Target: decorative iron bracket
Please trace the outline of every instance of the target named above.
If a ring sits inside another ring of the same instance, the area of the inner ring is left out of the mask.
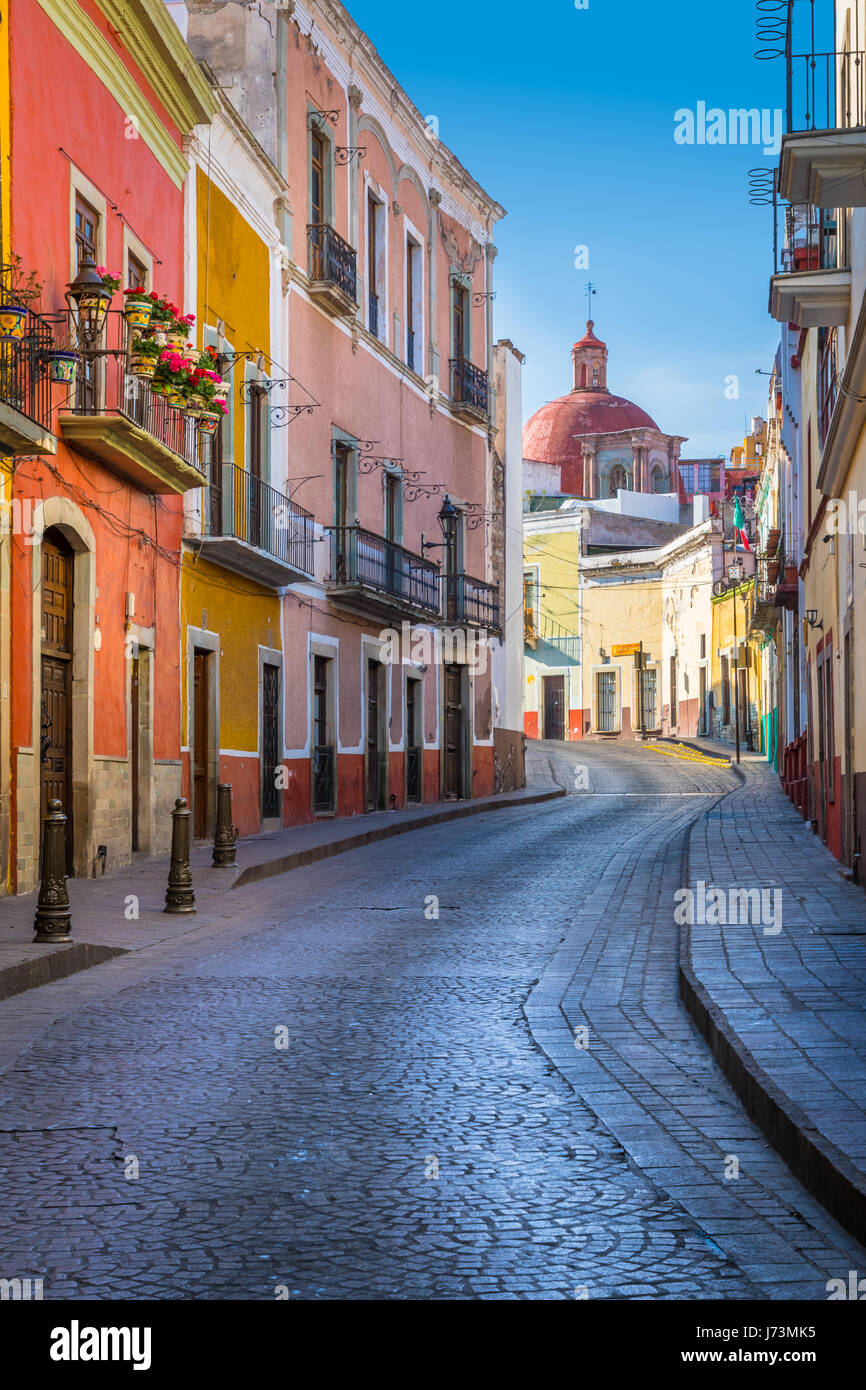
[[[317,109],[308,113],[308,120],[316,125],[319,130],[323,129],[325,122],[329,122],[332,126],[336,127],[339,122],[340,114],[339,110],[321,110]]]
[[[473,303],[477,308],[486,302],[497,297],[497,291],[481,291],[473,293]]]
[[[288,374],[286,377],[242,382],[239,388],[239,396],[243,402],[248,403],[263,395],[269,398],[275,388],[286,389],[292,385],[299,386],[302,391],[306,390],[296,378]],[[309,399],[306,403],[287,403],[283,405],[268,405],[270,423],[273,428],[281,428],[291,423],[302,414],[311,414],[322,405],[307,391]]]
[[[335,163],[341,165],[348,165],[353,159],[366,157],[367,147],[339,146],[334,146],[334,153]]]

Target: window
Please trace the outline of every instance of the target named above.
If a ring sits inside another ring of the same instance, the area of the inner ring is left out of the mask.
[[[835,405],[837,390],[837,330],[833,328],[818,328],[818,357],[817,392],[819,442],[823,447]]]
[[[677,668],[677,659],[675,655],[670,658],[670,723],[672,727],[678,723]]]
[[[422,374],[420,334],[421,314],[421,274],[420,265],[421,247],[409,236],[406,243],[406,362],[410,369]]]
[[[456,359],[463,359],[467,354],[467,293],[465,287],[453,280],[452,285],[452,356]]]
[[[729,666],[729,657],[722,655],[721,660],[722,708],[722,724],[726,726],[730,724],[731,704],[730,706],[731,696]]]
[[[598,732],[615,732],[617,727],[616,708],[616,673],[612,670],[596,672],[596,728]]]
[[[641,719],[641,728],[645,730],[653,730],[659,727],[657,696],[657,669],[654,667],[638,673],[641,683],[641,704],[639,712]]]
[[[334,474],[335,495],[334,500],[334,523],[336,527],[345,527],[350,525],[352,482],[352,448],[346,441],[337,441],[334,448],[335,469]]]
[[[532,572],[524,572],[524,641],[530,641],[537,636],[537,589],[535,577]]]
[[[401,481],[400,475],[386,470],[384,477],[385,526],[384,533],[386,540],[400,543],[402,531],[401,524]]]
[[[127,259],[127,273],[126,278],[128,288],[146,290],[148,282],[147,270],[143,264],[133,253],[129,252]]]
[[[615,465],[610,471],[608,482],[608,493],[610,497],[616,497],[619,489],[628,489],[629,483],[629,476],[625,468],[619,465]]]
[[[325,192],[326,186],[326,142],[319,133],[314,130],[311,133],[310,174],[311,223],[318,225],[326,222]]]
[[[651,491],[656,494],[666,493],[668,489],[667,479],[663,471],[659,466],[655,466],[652,471],[651,480]]]
[[[700,634],[700,659],[702,660],[706,659],[706,634]]]
[[[374,336],[379,337],[379,278],[378,269],[379,247],[379,221],[381,205],[372,194],[368,192],[367,207],[367,272],[368,294],[368,329]]]

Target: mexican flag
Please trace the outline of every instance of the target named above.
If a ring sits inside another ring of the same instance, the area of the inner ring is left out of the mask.
[[[738,537],[746,551],[750,551],[750,545],[745,530],[745,519],[739,498],[737,495],[734,500],[734,525],[735,531]]]

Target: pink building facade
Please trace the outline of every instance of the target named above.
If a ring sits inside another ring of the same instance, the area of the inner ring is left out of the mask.
[[[516,778],[513,754],[523,735],[498,726],[497,663],[501,668],[505,619],[506,467],[498,452],[492,326],[494,227],[504,212],[449,152],[387,70],[367,37],[340,5],[296,5],[202,11],[189,4],[188,43],[222,83],[232,82],[231,100],[288,184],[280,208],[285,356],[270,368],[269,410],[276,424],[290,411],[284,494],[313,515],[311,572],[284,588],[281,601],[282,649],[285,655],[283,753],[279,774],[284,824],[486,794]],[[519,456],[510,483],[521,488]]]

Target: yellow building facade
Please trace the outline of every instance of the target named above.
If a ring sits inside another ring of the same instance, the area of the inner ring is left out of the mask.
[[[199,351],[212,347],[226,387],[226,410],[218,439],[208,441],[208,482],[187,505],[181,574],[182,651],[181,655],[184,785],[191,807],[195,838],[210,836],[214,827],[217,785],[232,784],[232,820],[242,835],[280,825],[279,778],[283,752],[282,715],[285,696],[279,591],[296,573],[287,562],[285,460],[279,453],[280,437],[271,427],[272,397],[287,375],[280,367],[285,333],[275,206],[286,189],[276,169],[225,100],[206,145],[193,145],[187,235],[194,249],[190,256],[188,294],[196,315],[195,344]]]

